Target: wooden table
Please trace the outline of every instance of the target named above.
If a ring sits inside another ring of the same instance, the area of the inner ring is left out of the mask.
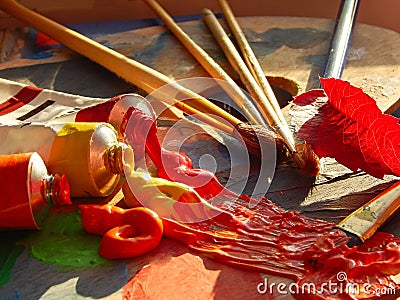
[[[266,277],[275,282],[291,282],[287,279],[231,268],[187,250],[184,246],[173,240],[164,239],[156,250],[139,258],[123,261],[116,261],[109,265],[83,269],[61,270],[54,265],[44,263],[30,257],[26,248],[12,269],[12,277],[8,283],[0,287],[0,299],[82,299],[86,297],[90,299],[120,299],[123,295],[129,299],[263,299],[267,297],[258,293],[256,287]],[[334,22],[326,19],[287,17],[245,17],[240,21],[271,83],[293,95],[317,87]],[[337,222],[389,186],[394,179],[390,175],[381,180],[361,172],[353,173],[331,159],[327,159],[323,170],[316,180],[302,176],[298,171],[290,167],[278,166],[266,196],[287,210],[299,210],[303,215]],[[15,45],[14,52],[6,52],[3,46],[3,60],[0,66],[0,77],[62,92],[105,98],[128,92],[141,92],[102,68],[72,53],[63,47],[47,52],[47,57],[26,59],[22,58],[22,50]],[[357,23],[355,30],[348,61],[342,78],[360,87],[377,101],[379,108],[391,114],[399,107],[400,87],[400,35],[396,32]],[[176,79],[208,75],[163,27],[151,27],[143,29],[98,37],[97,40]],[[227,157],[221,154],[218,142],[203,132],[181,146],[197,164],[204,153],[198,150],[204,148],[217,158],[218,165],[217,174],[223,183],[227,173]],[[181,24],[183,29],[212,55],[233,77],[237,78],[200,20]],[[400,218],[396,215],[383,229],[400,236]],[[175,120],[160,120],[160,137]],[[256,172],[249,175],[249,185],[243,192],[250,192]],[[183,122],[181,133],[174,138],[184,138],[188,132]],[[291,299],[290,295],[277,295],[277,299]],[[283,103],[283,108],[286,114],[289,106]],[[4,242],[8,234],[2,233]],[[30,235],[24,231],[21,236]]]

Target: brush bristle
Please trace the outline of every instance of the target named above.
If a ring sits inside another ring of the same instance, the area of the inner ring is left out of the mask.
[[[320,163],[319,158],[312,149],[309,144],[305,143],[300,143],[296,144],[296,151],[292,156],[294,162],[299,166],[303,173],[309,176],[314,177],[318,175],[320,170]]]
[[[302,143],[296,144],[296,152],[291,154],[286,145],[283,139],[278,136],[273,130],[262,126],[255,126],[244,123],[240,123],[236,126],[237,132],[243,140],[249,152],[257,157],[261,157],[261,153],[260,144],[276,144],[277,156],[278,161],[283,161],[291,158],[293,161],[301,170],[305,174],[312,177],[317,176],[320,170],[318,157],[307,143]]]
[[[237,131],[236,133],[242,138],[249,152],[257,157],[261,157],[261,144],[276,145],[277,153],[277,157],[279,161],[286,160],[290,155],[288,150],[284,142],[273,130],[263,126],[259,126],[251,125],[244,123],[239,123],[236,127]]]

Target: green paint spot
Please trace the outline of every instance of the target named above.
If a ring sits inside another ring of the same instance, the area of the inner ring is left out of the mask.
[[[11,271],[17,259],[22,253],[24,249],[24,245],[18,245],[16,242],[16,238],[17,234],[13,232],[5,232],[1,234],[1,238],[2,244],[0,248],[0,286],[6,284],[11,278]]]
[[[62,267],[73,268],[92,267],[102,265],[109,265],[110,261],[99,256],[98,251],[101,237],[89,234],[82,228],[80,211],[75,211],[67,213],[58,212],[48,218],[42,230],[29,236],[29,241],[31,249],[31,255],[35,258],[49,264],[54,264]]]

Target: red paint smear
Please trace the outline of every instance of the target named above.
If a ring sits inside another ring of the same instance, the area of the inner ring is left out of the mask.
[[[370,290],[396,289],[400,287],[391,275],[397,275],[400,271],[400,240],[387,233],[378,233],[360,247],[350,248],[346,245],[348,238],[343,232],[333,229],[334,224],[311,218],[306,218],[293,211],[286,211],[269,201],[265,199],[253,209],[249,209],[246,203],[239,200],[230,204],[229,210],[226,202],[214,203],[216,207],[222,208],[226,211],[206,221],[195,223],[181,223],[168,220],[164,220],[164,236],[180,241],[191,249],[225,264],[241,268],[294,279],[299,287],[312,283],[316,289],[306,290],[295,295],[301,299],[325,299],[329,295],[333,299],[350,299],[354,296],[358,298],[367,298],[371,296],[361,290],[360,295],[346,295],[346,290],[340,291],[329,290],[326,286],[329,282],[341,284],[339,274],[346,274],[347,279],[344,284],[369,286]]]
[[[34,87],[32,86],[26,86],[17,93],[17,94],[6,101],[0,104],[0,116],[10,113],[14,111],[35,99],[35,97],[44,89]]]
[[[389,275],[400,273],[400,240],[389,234],[378,233],[360,248],[347,248],[348,237],[342,232],[333,228],[335,224],[320,220],[302,217],[298,212],[284,210],[265,198],[253,209],[248,209],[248,197],[242,196],[235,197],[221,185],[215,177],[202,170],[194,170],[190,168],[190,161],[183,159],[181,154],[169,152],[161,148],[156,135],[156,125],[152,119],[138,112],[130,116],[137,119],[135,129],[141,128],[146,134],[141,136],[146,139],[146,150],[159,170],[159,175],[171,180],[197,186],[196,178],[190,175],[204,174],[210,180],[201,188],[195,190],[206,199],[219,194],[213,201],[214,208],[224,211],[212,218],[196,223],[182,223],[170,220],[164,220],[164,235],[182,242],[191,249],[229,265],[295,279],[299,284],[310,281],[321,287],[328,280],[336,276],[340,272],[345,272],[350,283],[368,283],[375,288],[392,286],[399,287]],[[315,296],[312,292],[302,296],[310,300]],[[332,296],[342,298],[349,295],[339,294]],[[131,142],[138,141],[138,135]]]
[[[357,249],[349,249],[345,246],[334,248],[326,253],[318,251],[316,244],[305,252],[305,257],[311,254],[317,262],[307,275],[300,279],[297,284],[301,285],[307,283],[315,283],[316,290],[324,292],[319,295],[311,292],[297,295],[295,296],[300,299],[326,299],[329,295],[330,299],[376,299],[378,294],[385,295],[393,295],[399,288],[399,286],[391,275],[398,275],[400,268],[400,255],[399,246],[400,240],[387,233],[379,232]],[[345,293],[346,287],[353,292]],[[333,288],[329,288],[328,283],[332,283]]]
[[[257,291],[257,285],[264,280],[260,273],[233,268],[219,263],[206,257],[199,258],[198,256],[194,255],[183,245],[169,239],[163,239],[158,248],[146,255],[137,258],[130,262],[130,268],[135,274],[123,288],[123,299],[129,300],[140,299],[263,299],[265,300],[274,299],[272,295],[266,294],[259,294]]]
[[[348,283],[369,283],[375,288],[392,286],[399,288],[389,275],[400,273],[400,240],[389,234],[377,234],[361,247],[351,249],[346,246],[347,236],[339,230],[333,230],[334,224],[320,220],[304,217],[294,211],[286,211],[264,198],[256,207],[249,209],[248,202],[250,198],[244,195],[236,195],[223,187],[212,173],[204,170],[192,169],[191,160],[185,154],[168,151],[162,148],[158,140],[155,120],[133,107],[125,116],[120,129],[123,133],[126,141],[134,148],[135,154],[143,155],[146,151],[159,170],[159,176],[174,181],[185,183],[193,187],[205,199],[213,199],[213,205],[197,206],[198,211],[182,211],[183,215],[188,215],[202,213],[206,216],[214,216],[201,222],[185,223],[163,219],[164,235],[181,242],[189,248],[223,263],[244,269],[288,277],[295,280],[298,284],[311,282],[320,287],[330,279],[334,279],[338,272],[346,272]],[[306,299],[317,299],[322,296],[310,293],[296,295],[296,297]],[[129,288],[136,282],[135,277],[125,289],[125,298],[129,300],[133,292]],[[335,294],[331,298],[346,299],[351,295]],[[324,290],[323,299],[330,292]]]

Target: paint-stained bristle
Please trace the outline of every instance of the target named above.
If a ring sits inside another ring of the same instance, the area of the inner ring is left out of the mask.
[[[309,176],[313,176],[311,177],[317,176],[320,170],[320,163],[319,158],[312,149],[307,143],[300,143],[296,144],[296,151],[292,156],[294,162],[301,168],[302,172]]]
[[[263,126],[259,126],[251,125],[244,123],[240,123],[236,126],[237,132],[234,134],[238,134],[243,140],[249,152],[257,157],[261,157],[261,149],[260,144],[276,145],[278,160],[284,160],[288,158],[289,152],[283,140],[272,130],[268,128]]]
[[[239,123],[236,127],[237,131],[236,133],[242,138],[249,152],[257,157],[261,157],[261,153],[260,144],[276,144],[278,162],[290,158],[291,158],[296,165],[301,169],[304,174],[312,177],[318,175],[320,169],[319,166],[319,158],[307,143],[300,143],[296,145],[296,152],[291,154],[290,153],[283,139],[278,136],[274,131],[263,126],[256,126],[243,123]]]

